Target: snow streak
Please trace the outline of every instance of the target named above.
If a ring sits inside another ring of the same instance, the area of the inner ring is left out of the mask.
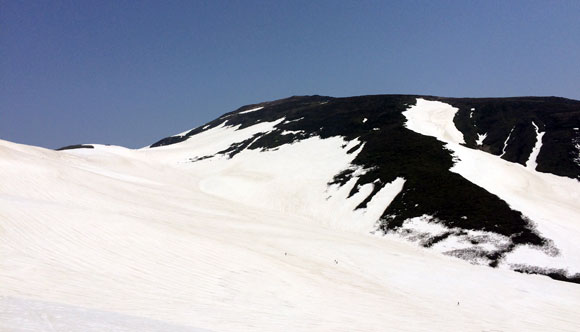
[[[532,123],[533,127],[534,126],[536,134],[536,142],[531,153],[530,154],[529,158],[526,163],[526,167],[535,170],[537,166],[537,161],[536,161],[541,149],[542,145],[542,139],[545,133],[545,131],[543,132],[539,132],[539,129],[537,125],[533,122]]]

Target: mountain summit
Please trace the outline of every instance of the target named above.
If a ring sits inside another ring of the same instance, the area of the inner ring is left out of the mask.
[[[301,96],[244,106],[201,126],[136,150],[97,144],[70,145],[57,151],[0,141],[0,330],[135,331],[339,331],[576,330],[579,322],[580,275],[580,102],[556,97],[484,98],[449,98],[409,95],[379,95],[344,98]]]

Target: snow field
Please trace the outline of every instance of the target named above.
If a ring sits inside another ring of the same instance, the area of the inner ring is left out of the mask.
[[[222,124],[176,145],[152,149],[130,150],[117,147],[96,146],[93,152],[74,150],[58,152],[0,141],[0,331],[55,330],[88,331],[100,328],[112,331],[142,331],[146,321],[149,330],[212,331],[397,331],[501,330],[543,331],[547,328],[573,332],[578,325],[579,286],[546,278],[477,266],[418,247],[400,239],[369,234],[376,217],[402,188],[404,178],[384,185],[365,210],[351,211],[377,183],[361,187],[358,195],[346,199],[354,180],[341,187],[326,185],[334,175],[349,166],[356,153],[345,153],[358,142],[345,142],[340,136],[323,140],[313,137],[269,152],[245,150],[231,159],[216,157],[190,163],[189,159],[209,155],[240,141],[273,129],[277,122],[258,124],[241,130]]]

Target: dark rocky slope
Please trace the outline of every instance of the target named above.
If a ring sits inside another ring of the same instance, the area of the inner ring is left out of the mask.
[[[524,165],[528,159],[534,145],[536,136],[535,130],[532,121],[538,126],[539,130],[546,133],[542,140],[543,144],[537,160],[538,164],[537,171],[580,179],[580,163],[578,159],[579,150],[576,146],[580,137],[580,101],[554,97],[518,97],[516,98],[439,98],[440,100],[459,108],[455,121],[456,126],[464,135],[467,145],[472,148],[479,148],[487,152],[497,155],[501,155],[506,140],[509,136],[503,159]],[[475,142],[477,133],[484,133],[488,134],[482,146],[478,147]],[[472,115],[471,108],[475,109]]]

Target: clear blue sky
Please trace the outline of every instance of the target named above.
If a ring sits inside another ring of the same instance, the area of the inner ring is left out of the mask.
[[[53,148],[76,143],[101,143],[140,148],[162,138],[202,124],[243,105],[298,95],[318,94],[336,96],[397,93],[479,97],[484,96],[550,95],[580,99],[580,1],[286,1],[94,1],[71,0],[29,1],[1,0],[0,5],[0,139]]]

